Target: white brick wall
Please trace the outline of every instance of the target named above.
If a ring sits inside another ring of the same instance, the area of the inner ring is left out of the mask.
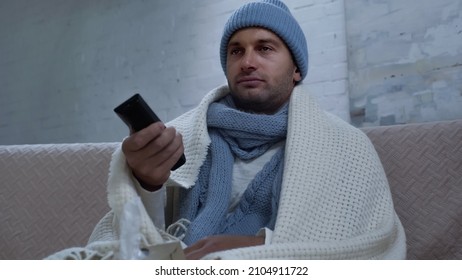
[[[358,126],[369,126],[462,119],[462,0],[411,0],[407,1],[397,0],[382,1],[366,0],[353,0],[346,3],[349,56],[349,86],[351,109],[356,113],[351,122]]]
[[[195,106],[207,91],[225,82],[218,56],[218,47],[223,25],[233,10],[248,1],[210,0],[183,1],[179,0],[145,1],[102,0],[98,1],[86,0],[73,1],[45,0],[34,2],[23,0],[16,0],[0,4],[0,103],[0,144],[119,141],[128,133],[126,128],[111,110],[134,92],[140,92],[152,106],[161,118],[168,121]],[[310,69],[304,85],[317,97],[324,108],[348,120],[347,70],[344,0],[285,0],[306,33],[310,55]]]

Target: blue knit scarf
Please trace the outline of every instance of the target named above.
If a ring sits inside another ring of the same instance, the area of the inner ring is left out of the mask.
[[[254,114],[237,110],[230,95],[210,105],[207,114],[207,121],[211,142],[206,159],[200,170],[195,186],[182,192],[180,196],[180,217],[185,218],[191,221],[183,241],[189,245],[207,236],[222,234],[245,235],[254,235],[263,227],[274,229],[278,206],[283,167],[284,148],[278,150],[249,184],[238,205],[232,212],[228,211],[231,199],[233,166],[235,157],[245,160],[253,159],[265,153],[271,146],[285,139],[287,131],[287,121],[288,103],[274,115]]]

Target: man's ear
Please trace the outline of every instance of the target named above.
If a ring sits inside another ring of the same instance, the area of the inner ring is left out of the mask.
[[[294,82],[297,82],[301,81],[302,78],[301,75],[300,71],[297,66],[294,72],[293,77]]]

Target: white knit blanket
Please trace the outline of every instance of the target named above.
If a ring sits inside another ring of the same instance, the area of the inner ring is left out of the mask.
[[[405,259],[406,249],[404,230],[394,210],[393,203],[387,180],[381,164],[373,146],[365,134],[338,118],[321,110],[312,96],[305,92],[302,86],[296,86],[290,101],[288,131],[286,143],[285,165],[280,198],[280,204],[276,223],[270,244],[236,249],[209,254],[206,258],[211,259]],[[180,186],[188,188],[194,185],[201,165],[205,158],[210,140],[207,131],[205,118],[208,105],[228,93],[228,88],[224,86],[214,90],[207,94],[197,108],[179,117],[168,124],[174,126],[183,136],[187,161],[185,165],[173,172],[166,186]],[[118,230],[124,204],[136,197],[135,182],[119,149],[113,156],[108,184],[108,198],[112,211],[96,228],[87,247],[107,255],[113,250],[117,250],[119,235]],[[145,209],[141,209],[141,231],[145,245],[163,243],[168,237],[155,229]]]

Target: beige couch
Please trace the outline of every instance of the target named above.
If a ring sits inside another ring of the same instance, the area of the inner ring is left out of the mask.
[[[119,145],[116,143],[93,144],[25,145],[11,146],[0,146],[0,259],[40,259],[52,253],[65,248],[85,245],[93,227],[108,210],[105,187],[109,162],[112,152]],[[391,187],[397,212],[406,230],[409,259],[462,259],[462,120],[443,122],[368,128],[363,129],[373,142],[384,165]]]

